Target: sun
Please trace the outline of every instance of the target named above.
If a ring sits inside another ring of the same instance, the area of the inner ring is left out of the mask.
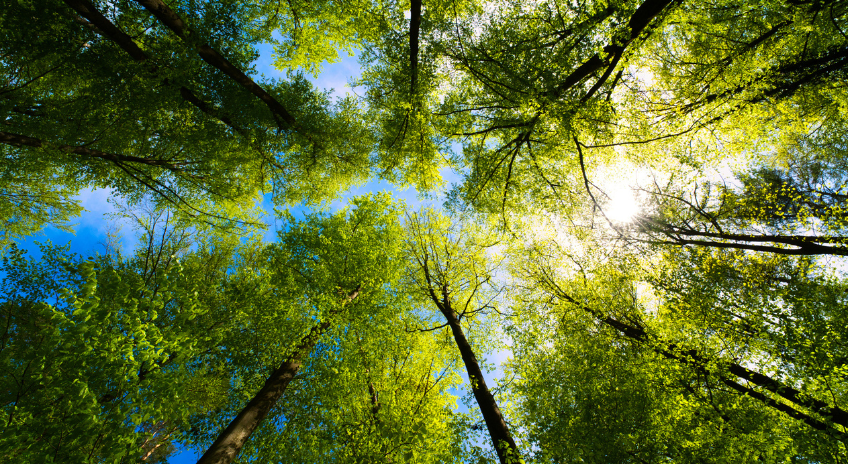
[[[638,213],[640,208],[635,195],[631,187],[627,185],[617,185],[605,190],[605,192],[609,198],[608,202],[603,207],[604,215],[611,221],[618,223],[629,223]]]

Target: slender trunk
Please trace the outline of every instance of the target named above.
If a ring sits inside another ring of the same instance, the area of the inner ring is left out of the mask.
[[[411,94],[415,94],[417,79],[418,58],[419,50],[419,33],[421,18],[421,14],[422,4],[421,0],[411,0],[410,34],[410,79],[411,85],[410,90]]]
[[[221,71],[244,88],[263,101],[275,117],[280,119],[292,128],[296,128],[296,120],[279,101],[274,98],[264,89],[217,51],[207,44],[198,42],[195,46],[197,53],[204,61]],[[177,36],[193,44],[194,40],[189,40],[190,30],[177,13],[161,0],[135,0],[152,14],[163,24],[174,32]]]
[[[317,343],[323,333],[332,324],[329,320],[313,327],[307,335],[303,337],[291,356],[280,365],[269,377],[262,388],[238,414],[198,461],[197,464],[229,464],[233,462],[240,451],[251,435],[260,424],[285,391],[292,378],[296,375],[303,362]],[[361,285],[347,296],[345,303],[354,300],[361,289]],[[335,316],[341,309],[328,313],[328,318]]]
[[[434,280],[430,270],[429,257],[426,251],[419,260],[427,286],[429,297],[446,318],[465,365],[473,393],[483,416],[494,448],[501,464],[512,464],[523,463],[520,452],[511,435],[498,405],[486,383],[476,357],[463,331],[457,314],[452,305],[446,284],[439,284]],[[436,292],[438,287],[441,294],[441,299]]]
[[[453,309],[449,300],[446,295],[439,305],[441,311],[446,318],[451,329],[457,346],[462,356],[473,392],[488,429],[494,447],[502,464],[521,462],[519,450],[510,433],[497,403],[486,383],[476,357],[462,329],[456,313]]]

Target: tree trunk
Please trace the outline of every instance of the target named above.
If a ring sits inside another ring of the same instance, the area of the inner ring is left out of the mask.
[[[462,356],[475,398],[486,423],[493,445],[498,455],[501,464],[522,462],[518,448],[513,439],[504,420],[496,400],[488,388],[476,357],[463,332],[456,313],[453,309],[446,294],[439,307],[441,311],[446,318],[451,329],[457,346]]]
[[[273,372],[260,390],[238,414],[198,461],[197,464],[229,464],[233,462],[240,451],[251,435],[283,394],[291,380],[296,375],[304,360],[316,345],[322,334],[332,323],[328,320],[312,328],[296,347],[294,353]],[[361,285],[347,296],[345,303],[352,301],[360,293]],[[328,312],[328,318],[334,317],[340,310]]]
[[[303,340],[293,355],[279,366],[271,375],[260,390],[231,422],[199,460],[197,464],[228,464],[232,462],[251,435],[285,391],[288,385],[301,366],[303,360],[311,351],[318,339],[321,331],[315,329],[330,327],[328,322],[315,327]]]
[[[419,35],[421,16],[422,0],[411,0],[410,36],[410,91],[413,95],[416,90],[419,46]]]

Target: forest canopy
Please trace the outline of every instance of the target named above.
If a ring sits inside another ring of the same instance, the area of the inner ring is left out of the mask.
[[[9,0],[0,11],[0,383],[0,460],[5,462],[94,463],[167,462],[181,448],[196,451],[200,463],[701,463],[708,462],[841,463],[848,455],[848,2],[819,0],[499,0],[403,1]],[[131,241],[112,240],[86,257],[48,241],[26,250],[45,229],[74,230],[83,192],[108,190],[118,218],[133,225]],[[356,54],[362,74],[350,78],[355,91],[337,98],[308,79],[343,56]],[[351,196],[351,189],[372,181],[388,182],[395,191],[412,187],[430,206],[412,207],[388,192]],[[259,50],[271,50],[278,79],[257,72]],[[269,209],[280,227],[273,240],[264,232]]]

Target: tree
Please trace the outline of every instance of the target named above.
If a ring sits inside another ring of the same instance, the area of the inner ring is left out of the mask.
[[[465,462],[460,446],[466,430],[459,426],[454,408],[455,397],[448,391],[460,383],[455,357],[427,333],[403,330],[410,316],[404,300],[395,303],[392,311],[380,311],[379,317],[371,319],[365,331],[348,324],[348,335],[317,344],[281,403],[275,421],[269,421],[257,430],[253,439],[241,456],[264,461],[292,462]]]
[[[284,360],[271,373],[259,390],[206,450],[199,463],[228,463],[233,461],[250,436],[281,397],[325,332],[332,330],[336,337],[343,321],[362,317],[365,323],[372,321],[376,311],[387,307],[380,302],[383,297],[382,281],[391,283],[397,261],[393,258],[399,246],[399,225],[394,207],[387,196],[354,200],[355,208],[327,217],[319,215],[312,216],[281,234],[279,248],[270,251],[271,267],[277,275],[273,279],[287,298],[274,306],[285,305],[295,308],[293,315],[301,326],[300,335],[284,345],[284,351],[275,356]]]
[[[397,44],[374,48],[365,73],[370,107],[380,112],[380,135],[384,147],[402,151],[407,144],[417,150],[410,160],[437,159],[436,153],[451,142],[462,144],[463,154],[449,160],[467,175],[463,184],[453,191],[455,199],[482,210],[503,212],[520,206],[520,199],[532,192],[544,195],[549,186],[557,198],[559,182],[538,166],[545,165],[557,169],[568,163],[562,158],[562,140],[570,140],[583,112],[594,121],[610,109],[604,98],[620,79],[608,80],[624,54],[639,46],[674,6],[672,1],[648,1],[640,5],[630,1],[612,5],[588,2],[575,7],[549,2],[527,7],[526,3],[504,3],[486,8],[481,5],[434,6],[422,19],[427,40],[419,52],[417,84],[419,88],[413,100],[408,100],[401,82],[408,81],[409,69],[406,65],[387,69],[382,63],[406,63]],[[416,164],[406,170],[399,161],[386,167],[408,173],[427,173]],[[428,67],[432,70],[424,81],[421,73]],[[548,179],[543,188],[535,184],[536,180]]]
[[[687,454],[699,447],[719,447],[739,459],[782,459],[788,454],[814,462],[837,460],[844,452],[848,416],[842,396],[841,360],[842,318],[836,300],[844,285],[842,279],[817,273],[811,259],[710,248],[672,248],[646,262],[623,249],[599,253],[587,239],[587,255],[580,256],[554,245],[531,247],[514,271],[523,282],[514,296],[520,323],[514,327],[516,356],[511,365],[519,379],[515,392],[522,400],[531,436],[543,450],[539,458],[558,460],[564,456],[649,462],[662,456],[685,462],[703,459],[703,453]],[[694,420],[702,427],[710,425],[716,428],[703,438],[681,432],[690,428],[674,421]],[[597,430],[607,430],[610,435],[583,434],[589,420]],[[770,452],[761,440],[774,436],[777,449]],[[626,414],[631,407],[644,412],[638,421]],[[724,432],[731,443],[717,445]],[[547,376],[552,365],[563,369]],[[553,405],[566,397],[563,409]]]
[[[160,215],[136,216],[143,222],[142,247],[130,260],[114,254],[87,261],[68,256],[60,249],[45,247],[43,260],[37,263],[15,248],[5,260],[3,363],[9,368],[2,452],[10,458],[121,462],[165,456],[175,440],[201,447],[217,435],[203,459],[232,459],[255,430],[275,438],[250,445],[248,455],[304,456],[286,454],[292,445],[279,439],[278,420],[284,420],[286,433],[321,441],[338,459],[417,458],[447,461],[456,457],[457,442],[453,438],[449,388],[458,382],[453,355],[446,358],[426,334],[395,332],[416,318],[407,305],[410,299],[396,288],[401,234],[398,211],[388,195],[355,199],[355,207],[330,215],[317,214],[300,221],[291,220],[277,244],[267,246],[199,235],[197,231]],[[294,394],[279,402],[292,379],[298,379]],[[52,428],[38,426],[42,417],[54,417]],[[322,414],[325,418],[319,427],[313,426]],[[239,399],[253,397],[246,405]],[[295,414],[302,407],[308,415]]]
[[[840,462],[847,455],[848,407],[845,403],[845,138],[846,2],[801,0],[464,2],[222,2],[62,0],[36,5],[18,1],[2,11],[0,164],[0,246],[9,248],[0,314],[5,325],[0,361],[14,375],[4,381],[6,423],[0,453],[21,460],[123,461],[164,459],[175,442],[207,450],[201,462],[265,461],[294,462],[460,462],[489,459],[467,435],[485,425],[498,461],[691,462],[763,461]],[[145,244],[129,258],[114,252],[85,261],[48,246],[43,261],[28,259],[11,243],[51,222],[66,226],[78,210],[77,191],[107,187],[131,207],[151,199],[152,217],[138,216]],[[454,168],[464,179],[445,196],[452,217],[430,210],[401,217],[402,208],[386,196],[353,199],[349,210],[285,218],[285,228],[273,245],[227,235],[254,231],[259,196],[272,191],[276,205],[320,204],[372,176],[434,194],[444,168]],[[364,96],[331,102],[326,93],[314,90],[301,74],[360,47]],[[629,166],[653,178],[639,190],[643,208],[630,223],[607,216],[619,166]],[[509,340],[511,382],[491,389],[483,377],[485,354],[504,350]],[[251,69],[259,43],[272,43],[285,80],[262,79]],[[482,420],[452,410],[460,367],[465,368]]]
[[[673,363],[644,346],[630,343],[612,328],[553,304],[547,306],[550,323],[546,324],[542,318],[522,327],[516,345],[516,360],[511,366],[518,378],[509,392],[520,404],[537,462],[566,462],[580,460],[584,462],[782,462],[789,457],[799,462],[828,462],[837,460],[842,453],[839,442],[813,433],[805,426],[725,386],[712,377],[687,366]]]
[[[835,140],[844,125],[840,111],[841,90],[828,83],[844,73],[844,7],[843,2],[722,2],[704,5],[673,1],[559,3],[504,2],[486,7],[461,3],[455,7],[436,4],[422,15],[416,95],[406,93],[411,77],[403,26],[397,25],[391,41],[367,47],[367,65],[361,82],[367,86],[367,101],[381,141],[385,170],[398,172],[391,177],[408,181],[411,174],[423,180],[433,166],[453,165],[465,179],[450,192],[454,206],[501,213],[504,219],[539,208],[569,214],[572,200],[582,192],[575,138],[591,150],[586,151],[588,165],[607,165],[622,156],[636,163],[675,168],[669,153],[701,160],[725,155],[730,151],[742,157],[756,150],[752,145],[782,147],[792,138],[812,135],[808,129],[819,125],[816,137]],[[447,156],[451,144],[462,145],[462,152]]]
[[[498,261],[487,256],[489,249],[498,243],[492,236],[487,236],[484,231],[471,222],[463,227],[450,224],[450,219],[430,211],[407,216],[408,240],[406,244],[406,258],[411,264],[407,277],[409,284],[419,297],[436,306],[446,322],[436,327],[422,330],[433,330],[449,327],[465,366],[473,394],[483,417],[494,448],[501,464],[523,462],[521,452],[517,446],[495,398],[487,385],[474,349],[466,336],[461,323],[462,319],[473,321],[497,310],[495,301],[499,292],[493,285]]]
[[[2,304],[3,332],[0,356],[4,371],[2,452],[6,459],[49,462],[123,462],[134,459],[148,460],[158,449],[160,455],[187,430],[189,415],[200,414],[224,400],[228,383],[217,374],[217,366],[206,361],[227,328],[227,317],[221,293],[197,292],[202,289],[220,289],[231,262],[226,242],[196,244],[195,252],[186,253],[186,242],[169,236],[174,230],[160,226],[136,254],[128,259],[116,254],[83,260],[60,247],[42,246],[43,259],[35,261],[13,246],[3,262],[3,289]]]

